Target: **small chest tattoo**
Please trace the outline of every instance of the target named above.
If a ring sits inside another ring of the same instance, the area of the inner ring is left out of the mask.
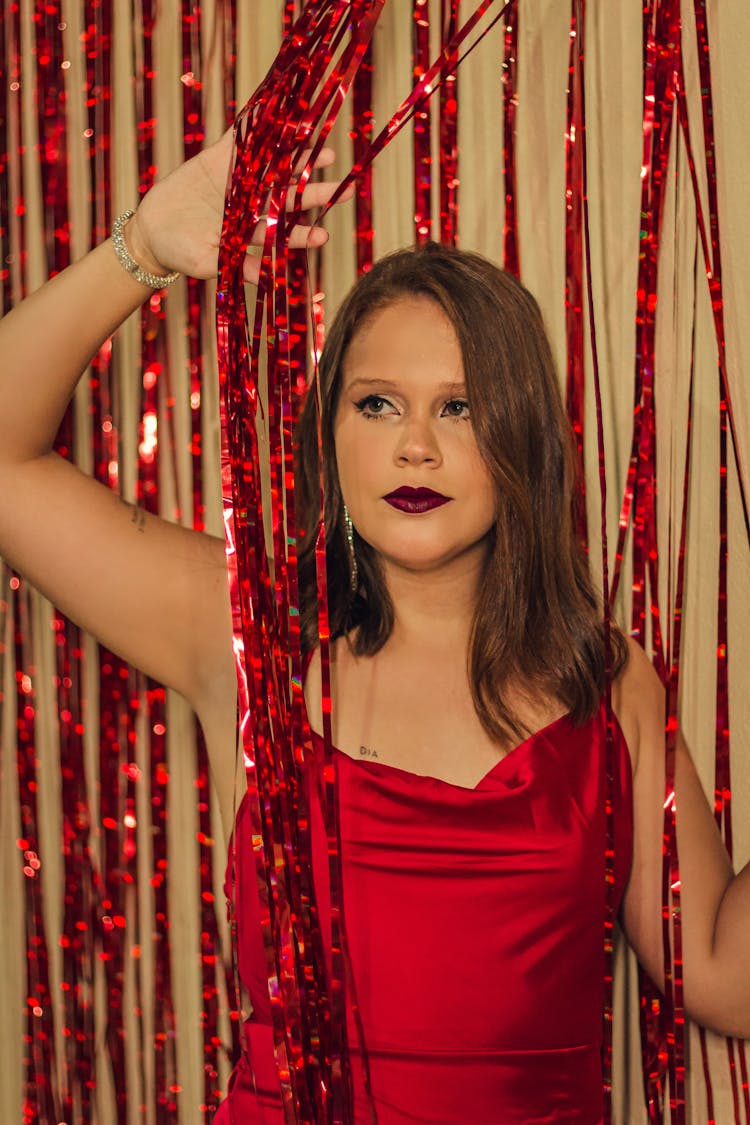
[[[368,747],[361,745],[359,751],[360,756],[365,757],[376,759],[379,757],[376,750],[368,748]]]

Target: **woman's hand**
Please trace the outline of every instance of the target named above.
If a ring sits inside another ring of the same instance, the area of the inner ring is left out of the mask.
[[[131,254],[144,269],[155,274],[165,274],[174,270],[196,278],[207,279],[216,276],[226,188],[233,147],[233,137],[231,128],[219,140],[179,167],[150,190],[139,205],[135,215],[124,227],[124,235]],[[329,237],[321,227],[297,225],[291,234],[289,244],[293,248],[321,246]],[[333,193],[337,183],[309,183],[303,194],[303,208],[307,211],[326,206]],[[248,253],[245,261],[244,274],[246,281],[258,284],[259,259]],[[334,159],[333,150],[323,149],[315,165],[318,169],[330,166]],[[259,224],[252,241],[262,247],[266,224]]]

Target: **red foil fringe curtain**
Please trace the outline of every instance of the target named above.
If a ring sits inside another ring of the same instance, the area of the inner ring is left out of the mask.
[[[348,966],[340,868],[340,847],[334,758],[331,751],[325,529],[321,522],[317,548],[325,758],[323,785],[331,896],[331,971],[327,981],[321,954],[323,941],[315,913],[311,858],[305,834],[309,816],[298,768],[310,738],[302,702],[291,436],[281,424],[292,417],[293,360],[289,349],[286,232],[295,212],[284,222],[284,207],[297,200],[363,57],[383,4],[361,3],[355,12],[335,3],[304,9],[264,82],[245,108],[236,127],[236,161],[227,200],[220,255],[217,319],[222,406],[225,518],[232,596],[242,730],[263,914],[276,1055],[285,1112],[288,1121],[351,1121],[351,1076],[346,1035],[346,991],[350,992],[356,1020],[356,999]],[[459,47],[491,5],[486,1],[453,39],[355,167],[357,175],[413,115],[420,100],[456,68]],[[255,416],[259,403],[258,369],[263,341],[267,360],[269,456],[274,506],[272,552],[265,542]],[[248,323],[241,275],[246,246],[263,213],[267,222],[260,283],[252,329]],[[307,67],[299,68],[296,46],[304,44]],[[366,1044],[359,1042],[368,1088]],[[295,190],[293,176],[304,165]]]
[[[697,221],[712,306],[717,345],[719,385],[719,511],[720,515],[718,560],[719,584],[717,627],[717,649],[716,728],[714,798],[716,820],[731,857],[733,850],[731,803],[730,736],[729,727],[729,661],[727,579],[728,557],[728,446],[730,437],[738,479],[746,530],[748,526],[746,484],[739,455],[726,367],[726,342],[723,299],[712,85],[706,4],[704,0],[694,0],[698,62],[699,67],[707,197],[709,220],[707,225],[698,181],[695,157],[691,140],[684,67],[680,59],[677,107],[685,143],[696,203]],[[744,1108],[745,1120],[750,1122],[750,1094],[745,1043],[727,1040],[727,1053],[736,1125],[741,1121],[741,1103]],[[714,1116],[713,1095],[704,1030],[699,1031],[709,1118]]]
[[[728,771],[727,576],[727,420],[732,418],[727,384],[720,265],[713,110],[705,1],[695,2],[711,236],[711,257],[689,134],[679,3],[655,2],[644,7],[644,141],[641,252],[638,284],[636,398],[632,452],[620,522],[612,597],[620,576],[625,536],[630,530],[633,543],[632,630],[644,646],[647,640],[645,597],[649,591],[652,655],[666,687],[666,776],[663,884],[665,1000],[642,975],[642,1032],[648,1120],[662,1122],[668,1092],[671,1122],[685,1122],[685,1022],[682,991],[680,891],[674,775],[690,473],[694,374],[691,369],[682,506],[678,535],[677,568],[670,627],[665,629],[658,601],[659,561],[656,540],[656,417],[653,400],[656,371],[655,321],[660,243],[667,166],[670,156],[676,102],[689,160],[716,329],[720,387],[720,508],[716,782],[716,816],[731,847],[731,822],[724,820],[732,796]],[[566,317],[568,353],[568,408],[583,462],[583,250],[585,246],[589,323],[595,386],[602,507],[603,574],[605,597],[609,601],[606,520],[606,479],[594,313],[586,175],[584,67],[585,0],[572,0],[566,150]],[[605,1006],[604,1065],[608,1120],[611,1113],[609,1078],[611,1063],[611,1002]],[[734,1043],[727,1041],[736,1124],[741,1120]],[[712,1091],[704,1033],[700,1032],[709,1117],[714,1118]],[[746,1116],[748,1110],[747,1069],[743,1043],[738,1047]],[[736,441],[734,451],[746,524],[745,488]],[[611,952],[609,937],[604,944],[609,964]],[[585,519],[583,504],[578,518]]]
[[[156,1121],[176,1121],[175,1040],[167,902],[165,710],[162,689],[150,684],[144,696],[133,671],[106,650],[98,652],[100,813],[96,824],[83,781],[83,643],[78,630],[56,612],[53,619],[62,780],[63,932],[59,998],[51,993],[53,942],[42,907],[45,871],[40,845],[36,650],[41,639],[33,627],[30,589],[6,569],[0,594],[0,672],[6,615],[10,613],[17,710],[17,757],[27,957],[24,1122],[89,1119],[94,1091],[93,965],[103,966],[108,1017],[107,1048],[114,1077],[117,1121],[125,1124],[133,1104],[124,1085],[126,1062],[124,990],[128,972],[138,997],[137,919],[136,802],[139,786],[148,785],[154,845],[151,877],[158,928],[155,944],[158,986],[152,1008],[154,1041],[136,1044],[141,1076],[152,1057],[156,1068]],[[667,748],[673,747],[680,670],[691,430],[688,422],[682,514],[674,531],[675,584],[667,606],[659,605],[659,573],[672,564],[657,553],[656,378],[655,328],[667,165],[679,136],[686,147],[717,340],[720,437],[715,811],[728,845],[732,849],[727,602],[727,475],[733,457],[747,529],[747,500],[726,358],[711,72],[705,0],[694,0],[703,132],[701,175],[692,146],[685,83],[680,5],[674,0],[647,0],[644,9],[643,161],[633,441],[612,568],[612,599],[620,583],[629,539],[633,557],[633,633],[648,644],[668,689]],[[290,947],[297,940],[306,973],[321,957],[309,872],[294,875],[292,859],[308,848],[294,775],[307,742],[301,699],[298,623],[283,611],[296,605],[296,554],[278,520],[272,544],[277,576],[239,574],[240,586],[279,626],[263,639],[238,628],[250,660],[245,703],[273,681],[272,720],[288,724],[288,746],[273,746],[263,725],[249,731],[251,789],[263,799],[257,820],[265,835],[259,868],[268,891],[268,944],[282,954],[269,967],[288,1120],[313,1120],[314,1093],[285,1069],[293,1058],[325,1076],[325,1113],[346,1120],[347,1090],[333,1073],[347,1051],[340,1032],[346,983],[345,929],[341,915],[331,995],[312,989],[302,1002]],[[284,282],[283,187],[303,138],[290,136],[284,169],[279,166],[264,261],[265,342],[279,376],[278,397],[269,404],[269,427],[278,437],[272,475],[274,493],[287,502],[288,530],[295,526],[289,483],[291,425],[305,381],[310,348],[309,289],[303,260],[288,255],[289,285]],[[586,186],[584,74],[585,0],[572,0],[566,150],[566,316],[571,414],[583,451],[582,364],[586,315],[594,361],[603,513],[608,475],[604,461]],[[64,268],[70,257],[65,109],[66,33],[62,3],[32,3],[40,163],[48,272]],[[432,236],[431,109],[418,95],[407,100],[384,131],[372,140],[372,83],[378,60],[369,47],[345,78],[354,82],[354,161],[357,174],[357,267],[365,270],[373,259],[371,159],[414,115],[416,239]],[[19,4],[4,5],[4,112],[0,112],[0,277],[4,310],[27,285],[23,168],[11,153],[21,142]],[[84,0],[81,44],[86,90],[91,244],[99,242],[111,224],[111,72],[112,0]],[[667,1096],[671,1122],[686,1120],[679,926],[664,1001],[647,988],[641,1005],[648,1120],[663,1123]],[[430,68],[430,3],[414,0],[413,66],[421,90],[445,78],[440,97],[440,238],[457,238],[457,87],[449,74],[457,56],[457,4],[440,0],[442,60]],[[174,455],[162,298],[156,294],[143,313],[143,383],[138,467],[139,502],[150,511],[158,511],[159,458]],[[204,1006],[204,1113],[217,1103],[219,977],[222,971],[211,875],[212,840],[205,751],[199,742],[197,790],[199,810],[200,963]],[[506,8],[503,71],[504,258],[507,269],[520,272],[515,128],[522,126],[524,106],[518,104],[519,4]],[[92,362],[90,377],[93,464],[98,480],[119,489],[117,377],[108,344]],[[190,377],[192,520],[196,530],[205,525],[202,484],[203,286],[186,283]],[[142,63],[137,78],[140,186],[145,191],[154,177],[153,38],[155,8],[151,0],[132,1],[134,48]],[[181,5],[183,137],[187,156],[202,145],[201,10],[184,0]],[[680,907],[670,769],[665,815],[664,948]],[[745,1047],[727,1041],[735,1124],[750,1117]],[[234,101],[236,3],[222,3],[225,103]],[[263,541],[260,490],[250,472],[242,482],[258,499],[236,546]],[[331,872],[337,888],[337,842],[330,757],[326,783]],[[136,730],[149,741],[151,777],[143,778],[136,762]],[[294,936],[278,920],[285,895],[299,906]],[[259,402],[251,379],[235,390],[238,413]],[[238,345],[242,364],[256,363],[264,331],[256,319],[250,355]],[[280,652],[292,651],[294,681],[285,695]],[[74,444],[71,415],[62,427],[58,447],[68,457]],[[321,141],[335,110],[319,101],[304,122],[314,134],[314,109],[325,109]],[[707,1112],[716,1112],[704,1041]],[[299,16],[299,4],[284,5],[285,28]],[[611,1056],[611,1030],[605,1023],[605,1078]],[[91,855],[94,832],[100,839],[101,866]],[[315,26],[330,56],[336,41]],[[320,18],[345,6],[317,4]],[[324,1045],[315,1059],[310,1045],[318,1034]],[[607,580],[606,521],[602,518],[606,590]],[[235,439],[251,440],[238,419]]]
[[[289,346],[284,213],[288,195],[296,201],[362,58],[382,5],[360,4],[355,12],[333,3],[306,9],[290,32],[266,80],[242,112],[236,130],[237,152],[220,251],[217,314],[222,410],[224,500],[240,699],[240,720],[251,805],[277,1059],[285,1116],[288,1121],[348,1120],[351,1114],[345,1024],[343,950],[336,805],[325,800],[331,883],[331,979],[326,983],[312,881],[305,789],[297,775],[301,756],[310,739],[302,698],[291,441],[292,395],[300,387]],[[272,489],[277,505],[272,544],[265,544],[255,415],[260,405],[258,372],[264,317],[268,373],[267,419]],[[253,330],[247,324],[242,274],[245,250],[264,210],[268,223]],[[305,45],[307,67],[298,67],[298,47]],[[321,625],[321,645],[326,646],[325,605]],[[291,183],[297,170],[301,181],[295,191]]]

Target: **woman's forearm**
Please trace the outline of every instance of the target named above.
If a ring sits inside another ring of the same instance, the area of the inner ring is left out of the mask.
[[[135,280],[119,263],[109,240],[45,284],[0,320],[0,464],[16,464],[44,455],[50,449],[66,407],[80,377],[94,354],[115,330],[147,297],[151,289]]]

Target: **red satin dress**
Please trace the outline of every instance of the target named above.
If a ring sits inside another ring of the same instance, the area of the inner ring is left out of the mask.
[[[597,1125],[602,1121],[601,1035],[603,998],[605,885],[606,716],[604,706],[579,728],[566,716],[541,729],[501,759],[472,790],[366,759],[356,761],[337,751],[346,921],[378,1125],[545,1125],[557,1122]],[[247,808],[238,814],[235,898],[240,936],[239,969],[255,1010],[245,1025],[246,1050],[232,1076],[227,1098],[214,1118],[217,1125],[284,1125],[272,1045],[271,1023]],[[628,749],[618,727],[615,742],[615,900],[619,904],[629,872],[632,847],[632,792]],[[323,918],[330,907],[322,816],[313,804],[313,838],[317,843],[316,886]],[[372,1117],[363,1087],[356,1030],[349,1027],[357,1125],[370,1125]]]

